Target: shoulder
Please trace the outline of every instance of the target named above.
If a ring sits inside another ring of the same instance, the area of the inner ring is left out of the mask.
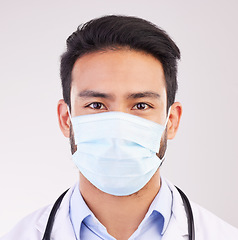
[[[46,226],[53,204],[44,207],[30,214],[24,218],[6,235],[1,238],[0,239],[1,240],[42,240],[42,239]],[[77,184],[76,184],[70,188],[65,195],[57,212],[57,216],[60,220],[60,222],[63,218],[64,222],[67,217],[68,217],[69,203],[71,196],[72,192]]]
[[[196,238],[199,240],[210,239],[222,240],[226,239],[233,240],[238,240],[238,229],[230,225],[207,210],[195,203],[191,201],[190,202],[192,209],[194,219],[195,229]],[[187,220],[185,221],[187,218],[184,208],[183,202],[180,195],[178,191],[173,184],[172,185],[167,179],[166,181],[172,193],[173,197],[173,214],[177,220],[177,224],[180,225],[181,230],[186,224],[186,232],[187,230]],[[185,233],[185,228],[184,231]]]
[[[194,216],[195,227],[198,237],[199,235],[201,239],[205,239],[205,237],[208,239],[218,239],[216,240],[222,239],[237,240],[238,238],[238,229],[232,226],[216,216],[212,213],[195,203],[191,202],[191,204]]]
[[[15,225],[15,227],[7,234],[1,238],[0,239],[1,240],[16,240],[14,239],[23,240],[41,240],[43,236],[42,235],[42,227],[45,227],[46,223],[40,226],[38,224],[41,219],[48,218],[52,205],[50,205],[42,208],[28,215]]]

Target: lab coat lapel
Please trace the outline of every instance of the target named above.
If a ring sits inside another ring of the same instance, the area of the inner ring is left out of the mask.
[[[70,220],[69,213],[69,203],[72,192],[75,186],[71,187],[64,197],[60,206],[56,214],[51,235],[51,239],[54,240],[54,239],[61,240],[76,240],[73,228]],[[45,227],[47,223],[50,212],[52,208],[53,207],[49,207],[47,210],[41,217],[37,223],[37,228],[42,234],[43,236],[45,229]]]
[[[171,219],[168,227],[162,238],[162,240],[186,240],[188,239],[188,235],[184,233],[183,232],[177,223],[175,218],[173,216]]]
[[[173,196],[172,211],[172,215],[170,221],[162,239],[165,240],[175,240],[173,239],[180,240],[187,240],[188,238],[188,229],[187,216],[184,207],[183,202],[179,193],[173,184],[172,184],[166,180],[167,183],[171,191]]]
[[[55,229],[53,229],[52,234],[52,235],[51,239],[60,240],[76,240],[73,228],[71,223],[69,217],[60,219],[60,216],[58,219],[59,221],[55,223]]]

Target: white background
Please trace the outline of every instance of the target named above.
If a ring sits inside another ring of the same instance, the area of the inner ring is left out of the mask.
[[[1,31],[0,44],[0,117],[1,121],[0,148],[0,187],[1,191],[0,206],[0,236],[6,232],[25,215],[49,203],[53,203],[60,193],[77,181],[78,173],[71,160],[68,140],[64,138],[58,127],[56,112],[57,101],[61,98],[61,92],[59,72],[59,59],[65,48],[65,39],[81,24],[93,18],[108,14],[121,14],[138,16],[153,22],[167,31],[181,49],[182,57],[179,67],[179,92],[177,98],[183,105],[184,109],[181,125],[177,137],[169,143],[167,158],[162,171],[164,176],[182,189],[194,201],[208,209],[234,226],[238,227],[238,187],[238,143],[237,139],[238,129],[238,113],[237,109],[238,95],[237,62],[238,50],[238,2],[234,0],[221,1],[217,0],[199,1],[181,0],[173,1],[169,0],[141,1],[137,0],[117,1],[106,0],[102,1],[43,0],[39,1],[2,1],[0,3],[0,27]]]

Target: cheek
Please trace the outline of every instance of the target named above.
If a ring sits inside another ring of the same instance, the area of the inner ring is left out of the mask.
[[[167,113],[166,108],[164,105],[159,107],[155,110],[153,112],[152,110],[149,117],[148,115],[148,119],[153,121],[159,124],[164,126],[166,122],[167,117]]]

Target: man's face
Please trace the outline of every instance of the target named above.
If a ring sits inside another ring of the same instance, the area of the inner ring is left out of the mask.
[[[135,115],[155,122],[164,125],[166,120],[167,99],[164,74],[162,64],[152,56],[141,52],[126,49],[124,50],[111,50],[93,53],[83,56],[77,60],[73,68],[72,73],[71,98],[71,115],[76,116],[111,111],[119,111]],[[161,150],[158,156],[162,158],[166,147],[166,134],[163,136]],[[74,141],[71,140],[74,149]]]

